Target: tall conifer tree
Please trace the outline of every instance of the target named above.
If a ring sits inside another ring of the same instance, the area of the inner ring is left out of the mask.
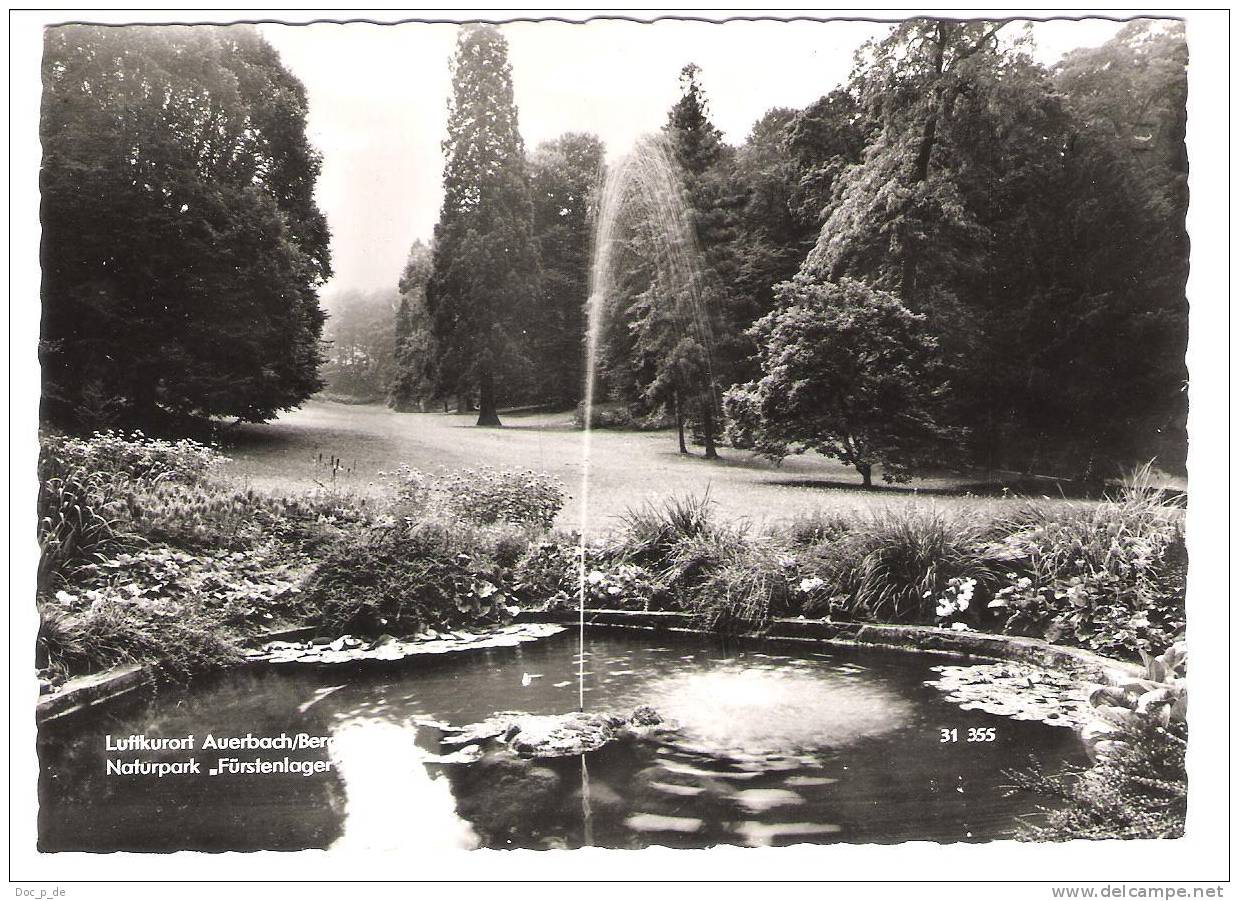
[[[452,89],[444,150],[444,200],[436,234],[433,274],[427,287],[427,303],[437,350],[437,384],[439,394],[478,395],[479,404],[478,426],[498,426],[499,386],[511,380],[526,362],[529,337],[525,329],[539,290],[540,271],[523,142],[519,135],[507,43],[496,27],[475,25],[462,28],[451,65]]]

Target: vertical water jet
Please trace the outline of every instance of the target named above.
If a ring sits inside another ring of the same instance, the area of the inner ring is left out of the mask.
[[[667,137],[659,135],[641,137],[631,152],[610,168],[601,193],[596,224],[587,313],[586,354],[583,413],[581,512],[579,558],[579,707],[584,711],[584,639],[588,576],[589,494],[592,428],[599,346],[607,304],[617,295],[618,268],[617,245],[626,229],[640,234],[652,273],[651,288],[664,305],[660,312],[667,316],[681,345],[700,354],[704,385],[676,385],[673,395],[682,452],[686,452],[682,433],[684,393],[696,387],[707,430],[711,429],[712,412],[718,401],[713,369],[713,333],[703,300],[701,256],[683,197],[678,171]],[[711,436],[707,436],[707,457],[714,457]]]

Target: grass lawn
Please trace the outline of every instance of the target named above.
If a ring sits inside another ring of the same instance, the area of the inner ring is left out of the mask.
[[[528,413],[503,415],[503,429],[474,428],[475,414],[398,413],[379,405],[352,405],[315,400],[271,423],[238,427],[225,450],[236,462],[232,470],[255,487],[270,489],[308,489],[334,486],[364,494],[378,494],[384,490],[383,472],[392,472],[402,463],[433,474],[486,465],[502,469],[531,469],[551,474],[564,482],[569,498],[556,523],[563,529],[579,528],[582,520],[583,433],[572,425],[571,414]],[[987,509],[1013,503],[1002,498],[964,496],[957,475],[917,480],[906,486],[859,489],[859,475],[851,468],[818,455],[790,457],[780,467],[744,451],[721,448],[719,461],[705,462],[697,448],[690,457],[679,456],[672,432],[629,432],[598,429],[591,437],[589,507],[590,532],[609,530],[626,509],[673,495],[709,493],[726,520],[747,519],[760,528],[774,526],[821,509],[844,510],[912,503],[932,503],[952,508]],[[333,478],[330,459],[341,458],[343,467]]]

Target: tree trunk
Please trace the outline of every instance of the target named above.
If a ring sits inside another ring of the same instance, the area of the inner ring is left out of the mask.
[[[503,424],[498,417],[493,375],[488,366],[481,374],[479,386],[479,415],[476,425],[482,427],[499,427]]]
[[[683,414],[681,408],[679,395],[677,390],[673,395],[674,412],[679,444],[679,453],[687,456],[688,452],[685,439]]]
[[[714,441],[713,398],[713,392],[710,396],[706,398],[703,408],[703,422],[705,451],[704,455],[705,459],[710,460],[719,459]]]
[[[862,488],[867,489],[872,488],[872,464],[863,462],[861,463],[856,463],[855,467],[862,476]]]

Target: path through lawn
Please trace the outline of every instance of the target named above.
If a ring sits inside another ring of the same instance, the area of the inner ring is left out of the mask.
[[[474,415],[397,413],[381,406],[313,401],[269,424],[240,427],[227,453],[236,460],[235,470],[256,487],[273,489],[310,488],[333,485],[330,458],[341,457],[344,469],[334,479],[335,486],[372,494],[385,490],[381,472],[392,472],[402,463],[427,472],[444,472],[485,465],[502,469],[534,469],[560,478],[570,496],[557,522],[562,529],[579,528],[583,434],[573,427],[570,414],[507,414],[502,429],[476,429]],[[789,458],[780,468],[746,452],[722,448],[719,462],[706,462],[699,454],[680,456],[672,432],[641,433],[599,430],[592,435],[590,506],[591,530],[611,529],[625,509],[674,495],[710,493],[725,520],[748,519],[758,526],[778,524],[819,509],[849,509],[915,502],[952,506],[1000,504],[1002,500],[920,495],[908,488],[861,491],[856,470],[817,455]],[[951,487],[951,481],[930,479],[913,483],[919,491],[935,492]]]

